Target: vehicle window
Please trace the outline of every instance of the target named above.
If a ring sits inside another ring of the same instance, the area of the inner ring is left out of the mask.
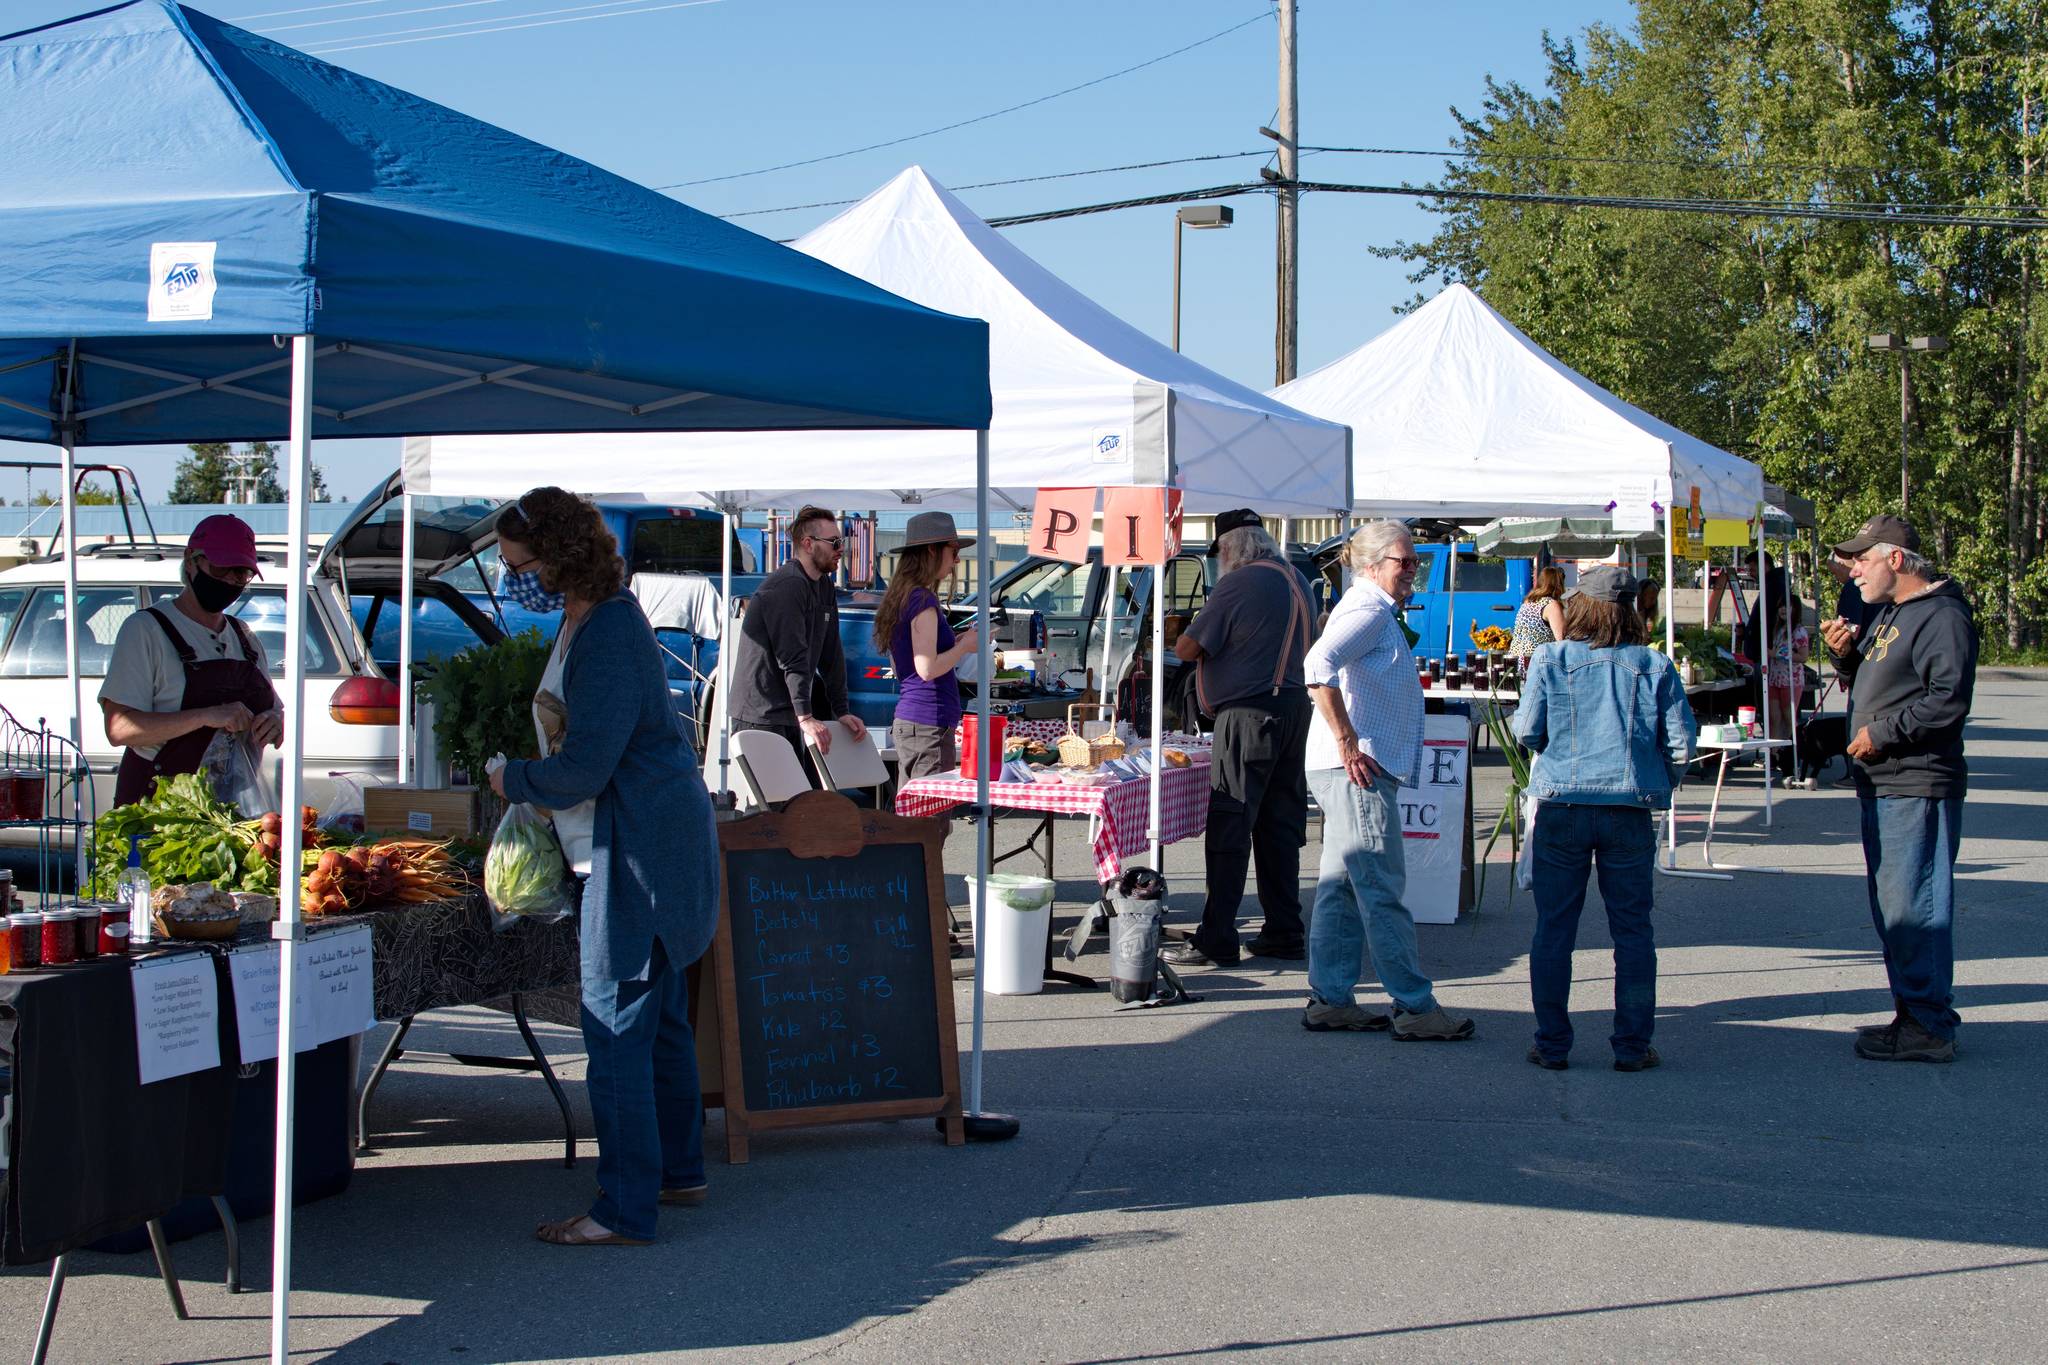
[[[1412,593],[1418,595],[1431,591],[1435,585],[1433,581],[1440,558],[1438,553],[1418,547],[1417,552],[1419,563]]]
[[[721,571],[721,537],[723,518],[707,517],[653,517],[636,521],[633,526],[628,560],[629,572],[684,573],[691,572],[717,574]],[[740,556],[736,551],[734,558],[736,571],[740,566]]]
[[[1002,604],[1049,615],[1077,615],[1084,611],[1090,566],[1058,562],[1052,562],[1024,573],[1004,590],[1000,599]]]
[[[1455,587],[1459,593],[1504,593],[1507,589],[1507,566],[1504,560],[1493,558],[1482,559],[1478,554],[1468,552],[1459,554]]]
[[[1181,614],[1191,616],[1200,610],[1205,601],[1208,588],[1204,562],[1197,558],[1179,557],[1171,562],[1166,583],[1166,609],[1169,614]]]
[[[284,675],[285,625],[284,589],[258,587],[246,592],[231,609],[231,613],[248,626],[264,653],[270,676],[281,679]],[[305,668],[307,676],[333,675],[340,672],[336,652],[324,627],[309,605]],[[151,606],[167,606],[182,590],[172,586],[150,588]]]
[[[0,588],[0,648],[4,646],[22,606],[27,599],[28,589],[21,587]]]
[[[435,597],[422,595],[414,600],[414,660],[422,664],[454,655],[481,642],[468,623],[449,605]],[[394,675],[400,653],[400,628],[402,617],[396,597],[352,597],[352,611],[359,625],[368,620],[371,604],[379,603],[369,644],[371,656],[388,675]]]
[[[28,602],[0,669],[0,675],[22,677],[62,677],[65,673],[65,624],[64,595],[61,588],[38,588]],[[79,644],[81,676],[104,677],[121,624],[138,609],[133,586],[80,588]]]
[[[701,681],[716,668],[716,644],[703,641],[690,632],[675,628],[662,628],[655,631],[667,680],[674,685],[693,685]]]

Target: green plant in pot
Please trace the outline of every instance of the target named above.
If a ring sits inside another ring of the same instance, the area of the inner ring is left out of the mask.
[[[485,830],[493,828],[499,804],[484,780],[484,765],[493,755],[503,753],[509,758],[531,758],[539,756],[531,706],[545,670],[550,647],[538,630],[531,629],[489,645],[478,645],[441,661],[434,675],[423,683],[423,691],[435,708],[435,734],[443,755],[476,786],[484,788]]]

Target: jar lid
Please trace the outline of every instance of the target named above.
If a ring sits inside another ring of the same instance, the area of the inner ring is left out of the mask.
[[[11,916],[11,920],[19,921],[26,925],[33,925],[42,923],[46,917],[45,912],[29,910],[17,913]]]

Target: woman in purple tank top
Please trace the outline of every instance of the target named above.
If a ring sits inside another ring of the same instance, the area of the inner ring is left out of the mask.
[[[899,700],[891,730],[902,780],[958,769],[958,754],[954,731],[962,715],[959,686],[953,669],[976,649],[978,642],[972,629],[955,634],[945,619],[936,589],[957,566],[960,550],[975,543],[958,535],[950,514],[927,511],[911,518],[892,578],[876,613],[875,644],[889,650],[899,684]]]

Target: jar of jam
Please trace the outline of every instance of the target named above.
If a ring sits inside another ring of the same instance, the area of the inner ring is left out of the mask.
[[[37,968],[41,963],[41,935],[43,927],[43,916],[38,912],[27,911],[10,915],[8,919],[12,966],[15,971]]]
[[[98,956],[98,944],[99,914],[97,905],[82,902],[70,907],[74,937],[74,952],[78,959],[83,960]]]
[[[128,936],[131,931],[129,906],[118,902],[100,902],[97,907],[97,949],[100,954],[126,953]],[[111,932],[117,925],[120,930],[120,943],[118,947],[114,946]]]
[[[14,803],[19,820],[38,820],[44,817],[44,806],[47,787],[47,775],[40,769],[29,767],[16,767],[13,772]]]
[[[0,822],[11,821],[22,818],[17,811],[13,769],[6,767],[0,767]]]
[[[130,925],[126,917],[119,920],[103,924],[101,928],[100,951],[103,955],[116,956],[126,955],[129,951],[130,933]]]
[[[44,966],[68,965],[76,961],[76,938],[70,911],[55,909],[42,913],[41,940],[41,953]]]

